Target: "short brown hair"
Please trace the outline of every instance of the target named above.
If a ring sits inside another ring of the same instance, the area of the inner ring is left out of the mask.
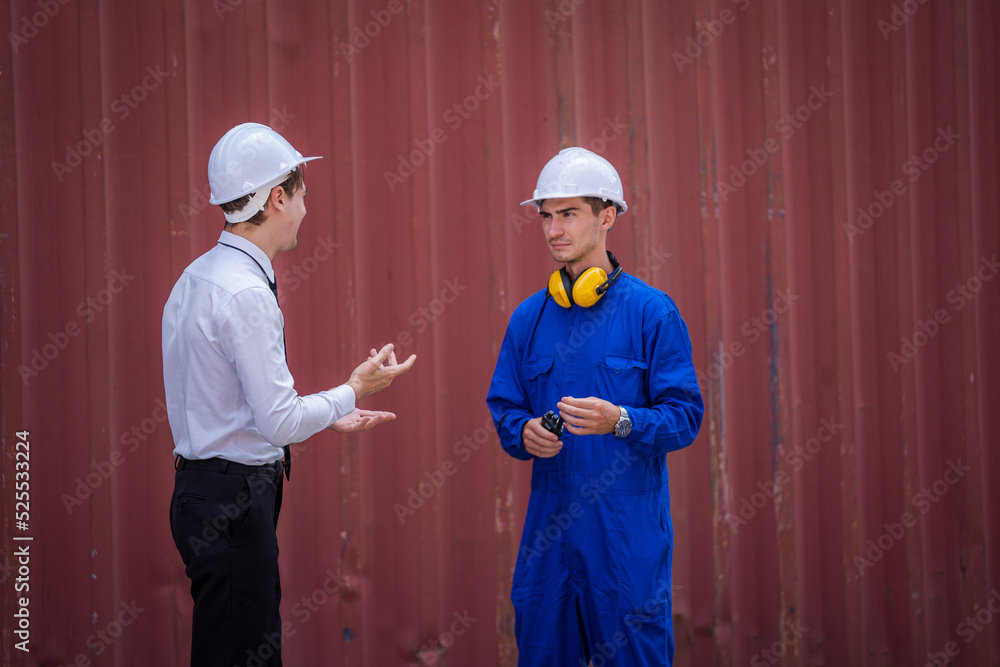
[[[619,210],[617,204],[613,201],[593,196],[586,196],[581,198],[585,203],[589,204],[594,215],[599,215],[602,211],[608,207],[615,207],[617,213]]]
[[[304,183],[304,177],[301,165],[289,174],[287,179],[280,184],[290,198],[297,191]],[[247,204],[254,193],[250,193],[240,198],[233,201],[219,205],[225,213],[232,213],[242,210]],[[266,212],[268,204],[266,201],[264,210],[258,211],[255,215],[244,222],[257,226],[263,223],[267,218]],[[242,224],[244,223],[231,223],[227,222],[225,228],[228,232],[231,228],[231,225]]]
[[[616,214],[620,212],[619,206],[614,202],[610,200],[606,200],[595,196],[584,196],[580,198],[584,203],[589,205],[594,215],[598,215],[605,209],[609,207],[614,207],[616,210]],[[539,210],[544,205],[545,199],[535,200],[535,203]]]

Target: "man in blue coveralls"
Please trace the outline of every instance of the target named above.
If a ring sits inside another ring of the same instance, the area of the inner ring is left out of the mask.
[[[530,498],[512,587],[520,665],[671,665],[674,653],[671,594],[672,526],[670,517],[666,453],[688,446],[698,433],[704,409],[695,374],[688,331],[671,298],[623,271],[606,247],[607,233],[627,207],[619,174],[607,160],[581,147],[561,151],[542,169],[533,197],[522,204],[537,206],[550,253],[563,268],[552,274],[548,288],[531,295],[514,310],[500,351],[487,402],[504,448],[514,459],[533,460]],[[543,426],[543,414],[554,409],[565,423],[562,438]]]

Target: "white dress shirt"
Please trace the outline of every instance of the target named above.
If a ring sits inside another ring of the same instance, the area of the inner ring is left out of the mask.
[[[162,326],[164,378],[168,416],[175,443],[174,454],[190,459],[220,458],[239,463],[256,465],[275,462],[283,457],[282,446],[308,438],[354,410],[356,397],[353,389],[346,385],[307,396],[298,396],[286,362],[283,338],[283,317],[268,282],[275,280],[271,262],[260,248],[242,237],[223,231],[218,245],[190,264],[175,285],[165,305]]]

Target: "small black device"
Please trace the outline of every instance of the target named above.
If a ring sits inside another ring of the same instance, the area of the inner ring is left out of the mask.
[[[564,428],[564,420],[558,416],[550,409],[542,418],[542,427],[561,438]]]

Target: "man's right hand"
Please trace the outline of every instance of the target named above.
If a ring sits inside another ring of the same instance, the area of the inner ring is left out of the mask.
[[[542,418],[538,417],[527,421],[522,431],[522,437],[526,450],[531,454],[540,458],[551,458],[561,451],[563,444],[556,435],[545,429],[542,425]]]
[[[350,378],[346,383],[354,389],[357,401],[367,395],[378,392],[388,387],[395,377],[408,371],[415,362],[416,354],[411,355],[403,364],[396,363],[392,343],[384,346],[380,351],[358,366],[353,372]]]

